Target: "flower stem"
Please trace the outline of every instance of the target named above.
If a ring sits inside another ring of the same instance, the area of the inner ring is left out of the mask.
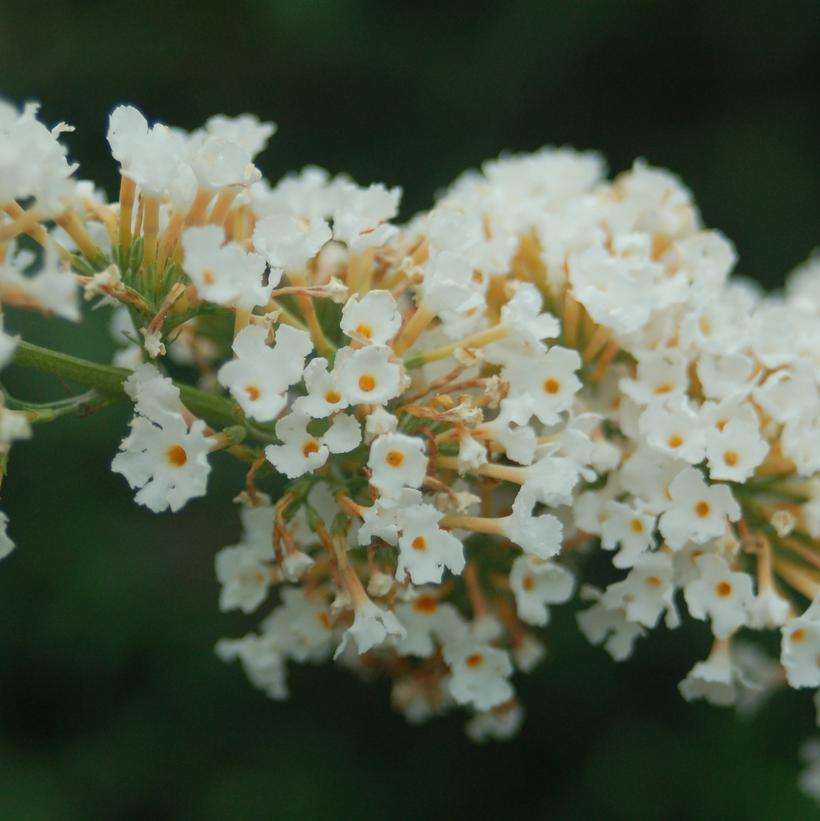
[[[20,340],[15,350],[14,363],[22,367],[52,374],[95,389],[100,394],[113,400],[126,399],[123,383],[130,374],[129,370],[93,362],[42,347]],[[234,405],[229,399],[180,383],[179,387],[183,404],[195,415],[224,424],[236,424],[238,420],[234,413]]]

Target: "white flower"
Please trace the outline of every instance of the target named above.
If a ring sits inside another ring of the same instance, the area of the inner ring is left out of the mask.
[[[723,534],[727,516],[730,521],[737,521],[741,514],[740,507],[733,497],[728,487],[724,485],[706,485],[700,472],[694,468],[687,467],[676,476],[669,485],[669,495],[673,504],[660,518],[659,527],[668,545],[674,549],[680,549],[688,540],[700,544]]]
[[[64,268],[55,251],[49,245],[45,251],[43,260],[34,274],[28,272],[35,261],[33,253],[27,250],[17,251],[13,242],[7,252],[5,260],[0,262],[0,301],[12,304],[19,300],[27,307],[35,307],[47,313],[72,321],[79,321],[81,317],[79,308],[77,283],[73,274]]]
[[[658,398],[684,394],[688,386],[687,361],[678,350],[670,350],[645,352],[638,355],[637,379],[622,378],[619,383],[620,389],[637,403],[646,405]]]
[[[333,658],[338,658],[344,651],[350,638],[354,640],[358,654],[362,654],[377,646],[381,645],[390,639],[402,639],[406,637],[406,630],[400,623],[392,611],[381,609],[367,597],[355,607],[353,624],[346,630]]]
[[[546,604],[556,604],[568,601],[572,595],[574,588],[574,577],[570,571],[558,564],[524,555],[517,557],[513,563],[510,574],[510,585],[515,597],[518,615],[526,623],[538,626],[546,625],[549,620],[549,610]]]
[[[764,460],[769,450],[769,446],[762,438],[758,427],[736,419],[731,419],[722,429],[710,428],[706,431],[706,456],[708,460],[710,478],[739,482],[743,482],[752,476],[755,470]]]
[[[275,418],[285,406],[287,388],[300,380],[304,369],[304,360],[313,348],[311,339],[307,332],[284,325],[278,326],[274,348],[266,345],[267,329],[258,325],[249,325],[236,336],[232,345],[236,358],[222,366],[217,374],[219,382],[230,390],[231,394],[248,416],[259,421],[269,421]]]
[[[350,404],[384,404],[401,393],[405,383],[402,364],[391,360],[392,351],[389,347],[381,345],[372,345],[355,350],[349,347],[342,348],[337,352],[334,370],[339,390]]]
[[[12,359],[20,337],[9,335],[2,330],[2,318],[0,315],[0,370],[10,363]]]
[[[247,186],[261,179],[260,171],[253,165],[250,154],[240,144],[221,136],[208,136],[201,134],[192,138],[188,145],[188,162],[197,179],[198,187],[207,191],[218,191],[225,188],[237,186]]]
[[[531,634],[525,633],[517,643],[511,648],[511,652],[516,668],[521,671],[527,673],[531,672],[543,661],[546,656],[546,648]]]
[[[273,610],[262,623],[263,633],[261,637],[286,658],[291,658],[300,663],[324,661],[330,656],[336,637],[332,620],[324,598],[309,596],[303,588],[284,586],[280,591],[281,605]]]
[[[2,393],[0,393],[0,454],[5,453],[9,445],[15,441],[31,438],[32,432],[30,423],[26,414],[21,411],[16,411],[8,409],[4,406]]]
[[[684,597],[690,613],[693,617],[704,620],[710,617],[713,634],[720,639],[726,639],[738,628],[748,623],[750,609],[753,602],[752,580],[748,574],[741,572],[732,572],[726,561],[718,555],[704,554],[696,560],[699,576],[688,583],[684,589]]]
[[[697,364],[697,375],[703,389],[704,395],[712,399],[723,399],[741,390],[751,382],[754,365],[753,359],[742,354],[727,354],[723,355],[704,353],[699,358]]]
[[[628,619],[623,609],[609,609],[600,601],[596,601],[592,606],[578,613],[576,617],[579,628],[592,645],[602,644],[615,661],[623,661],[632,654],[636,639],[645,634],[645,629],[639,624]],[[582,588],[582,598],[596,598],[599,594],[591,588]]]
[[[537,500],[534,491],[521,487],[513,504],[511,515],[500,520],[500,525],[504,534],[527,553],[542,559],[548,559],[558,554],[562,545],[563,527],[557,516],[547,513],[535,517],[532,512]]]
[[[138,183],[148,195],[157,197],[165,194],[184,170],[186,163],[186,140],[179,132],[159,123],[150,128],[144,116],[132,106],[118,106],[112,113],[109,120],[108,139],[113,157],[120,163],[121,173]]]
[[[749,626],[754,629],[772,629],[782,627],[787,620],[791,610],[791,605],[789,601],[781,596],[772,588],[758,593],[751,605],[749,616]]]
[[[650,403],[639,418],[639,432],[650,446],[675,458],[681,459],[692,464],[697,464],[704,459],[704,432],[700,418],[689,406],[686,399],[680,395],[671,398]]]
[[[652,301],[653,290],[647,288],[644,281],[648,275],[654,278],[651,268],[647,263],[611,255],[602,247],[591,247],[585,251],[571,255],[568,261],[573,294],[596,323],[611,328],[617,333],[624,334],[634,332],[646,325],[654,307]]]
[[[673,563],[668,555],[661,553],[651,553],[639,557],[625,579],[609,585],[601,598],[601,603],[610,610],[622,610],[629,621],[651,628],[655,627],[661,614],[666,611],[666,625],[671,628],[678,626],[679,621],[673,598],[675,593]]]
[[[402,511],[408,508],[422,503],[422,495],[420,491],[410,488],[402,488],[396,497],[382,493],[372,506],[363,513],[363,521],[357,535],[358,543],[363,546],[369,545],[373,538],[379,538],[393,545],[397,545],[401,526],[400,516]]]
[[[297,549],[287,553],[281,562],[282,574],[286,580],[296,584],[302,577],[315,563],[313,559],[305,552]]]
[[[6,557],[11,553],[15,546],[14,542],[10,538],[7,533],[8,519],[7,515],[2,511],[0,511],[0,560]]]
[[[543,504],[553,507],[571,504],[573,496],[573,491],[579,480],[579,468],[575,461],[567,457],[554,456],[548,453],[530,466],[519,469],[526,478],[521,489],[532,493],[533,497]]]
[[[461,574],[465,565],[463,546],[459,539],[438,527],[438,522],[444,515],[429,504],[421,504],[402,510],[400,516],[402,531],[399,541],[400,550],[396,571],[396,578],[401,582],[407,572],[414,584],[440,583],[445,568],[456,574]]]
[[[397,433],[390,433],[378,437],[372,443],[367,466],[371,472],[370,483],[382,493],[391,496],[398,496],[404,487],[416,488],[420,487],[426,474],[428,461],[423,440],[419,438]]]
[[[502,372],[502,378],[510,382],[510,397],[526,395],[533,399],[532,411],[544,425],[552,425],[559,422],[561,413],[568,410],[572,405],[575,395],[582,386],[575,373],[583,364],[577,351],[554,345],[547,353],[527,358],[517,358],[505,366]]]
[[[331,231],[326,221],[318,217],[306,218],[280,213],[265,217],[256,224],[253,235],[254,249],[264,257],[272,268],[278,271],[301,271],[331,238]]]
[[[632,567],[643,553],[653,548],[655,543],[654,534],[655,516],[610,499],[605,505],[605,518],[601,527],[601,546],[607,550],[614,550],[619,544],[622,548],[613,558],[614,566],[620,568]]]
[[[481,424],[481,430],[487,432],[489,436],[502,445],[508,458],[518,464],[527,465],[532,464],[537,444],[537,438],[532,426],[528,424],[533,414],[533,399],[526,394],[514,399],[506,398],[501,400],[498,414],[494,420]]]
[[[208,135],[224,139],[237,144],[252,157],[264,150],[270,137],[276,132],[276,125],[271,122],[260,122],[256,115],[246,113],[232,118],[221,114],[212,116],[206,121],[204,130]]]
[[[262,283],[265,270],[265,259],[258,254],[245,252],[238,244],[224,244],[224,229],[220,226],[209,225],[187,228],[183,234],[182,241],[185,254],[183,263],[184,269],[195,285],[200,296],[208,301],[227,306],[236,306],[249,311],[256,306],[267,304],[272,288],[278,284],[278,276],[271,275],[266,285]]]
[[[71,192],[73,185],[69,178],[77,166],[66,161],[66,148],[59,143],[60,134],[74,129],[62,122],[50,130],[36,118],[40,104],[28,102],[20,112],[13,106],[0,99],[0,201],[6,202],[34,197],[39,210],[49,214],[62,209],[61,200]]]
[[[181,400],[179,390],[168,377],[164,377],[152,363],[142,363],[130,374],[123,384],[123,388],[128,396],[135,402],[135,412],[160,425],[169,420],[180,417],[185,410]]]
[[[371,413],[367,415],[365,423],[365,439],[368,443],[373,441],[378,436],[389,433],[394,433],[397,429],[398,425],[398,421],[397,417],[385,410],[384,406],[376,406]]]
[[[449,685],[449,691],[458,704],[471,706],[477,710],[487,710],[509,700],[513,695],[513,690],[508,680],[514,670],[507,652],[470,639],[444,644],[444,659],[450,668],[452,675]]]
[[[216,654],[222,660],[227,662],[239,659],[248,678],[253,685],[262,690],[272,699],[281,700],[288,698],[288,691],[286,681],[286,660],[279,641],[275,635],[265,634],[261,635],[249,634],[238,640],[221,639],[216,646]]]
[[[437,646],[467,635],[467,625],[455,607],[448,603],[439,602],[435,596],[428,592],[424,591],[410,602],[397,605],[396,615],[407,630],[407,636],[395,642],[396,652],[403,656],[408,655],[427,659],[434,654]]]
[[[802,415],[791,419],[785,424],[781,440],[784,454],[795,462],[795,466],[800,476],[811,477],[820,471],[820,401],[810,408]]]
[[[762,384],[755,388],[753,392],[754,398],[768,415],[778,422],[783,423],[802,415],[805,410],[818,406],[818,383],[807,364],[798,368],[782,368],[771,373]]]
[[[343,307],[340,325],[341,330],[348,336],[364,344],[386,345],[401,327],[401,316],[398,311],[395,297],[387,290],[371,290],[361,298],[354,293]]]
[[[223,548],[215,556],[216,577],[222,586],[219,603],[221,611],[240,609],[247,614],[254,611],[263,601],[272,580],[271,567],[275,557],[271,537],[275,510],[269,506],[253,508],[243,508],[240,513],[243,524],[243,539],[239,544]]]
[[[280,445],[270,445],[265,448],[265,456],[277,470],[290,478],[295,478],[309,471],[315,470],[325,464],[331,453],[345,453],[356,448],[361,443],[361,430],[358,422],[354,417],[343,414],[339,414],[334,417],[328,430],[322,436],[315,436],[307,432],[307,426],[310,421],[310,417],[295,411],[280,419],[276,424],[276,435],[284,443]]]
[[[338,194],[340,201],[333,213],[333,238],[346,243],[352,250],[360,251],[373,246],[383,245],[398,231],[386,222],[398,213],[398,204],[401,197],[401,188],[387,189],[382,183],[370,185],[366,188],[359,187],[352,183],[344,183],[339,187]]]
[[[559,320],[554,315],[542,311],[544,301],[536,286],[530,283],[520,283],[512,297],[501,309],[501,321],[509,330],[516,341],[525,343],[534,351],[541,350],[541,340],[558,338],[562,329]]]
[[[798,784],[800,790],[820,804],[820,739],[812,738],[803,744],[800,751],[801,758],[804,763],[804,768],[799,775]]]
[[[763,689],[760,685],[748,680],[742,667],[736,664],[732,656],[728,642],[718,641],[714,646],[707,660],[696,663],[679,686],[679,690],[686,702],[702,699],[715,706],[728,706],[736,704],[740,698],[747,699]]]
[[[483,304],[483,296],[477,292],[473,278],[473,267],[466,258],[445,250],[432,255],[424,265],[424,277],[420,292],[424,306],[440,316],[462,316]]]
[[[471,436],[465,429],[459,432],[459,449],[457,458],[459,475],[463,475],[468,472],[477,470],[488,461],[487,450],[483,444]]]
[[[469,739],[476,743],[483,743],[489,740],[500,741],[508,740],[517,735],[523,723],[524,713],[520,705],[516,703],[509,706],[505,705],[497,709],[477,713],[465,724],[465,732]]]
[[[131,433],[121,442],[120,451],[112,461],[112,470],[122,474],[132,488],[139,488],[135,500],[155,512],[160,512],[169,508],[176,513],[189,499],[204,495],[210,470],[207,455],[215,440],[204,434],[205,422],[196,419],[189,431],[181,417],[168,417],[158,426],[142,416],[135,416],[131,422]]]
[[[815,599],[801,617],[790,619],[781,629],[782,640],[781,647],[781,662],[786,671],[787,680],[792,688],[820,687],[820,597]]]
[[[336,411],[348,407],[348,402],[339,389],[336,373],[327,371],[327,360],[321,357],[316,357],[310,361],[304,369],[303,378],[307,390],[307,394],[296,399],[293,404],[293,408],[315,418],[324,418]]]

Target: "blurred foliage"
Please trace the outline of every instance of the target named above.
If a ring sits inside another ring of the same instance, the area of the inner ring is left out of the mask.
[[[675,685],[710,645],[703,624],[644,640],[631,663],[616,665],[577,635],[571,611],[559,609],[550,632],[550,657],[537,675],[518,678],[528,720],[518,740],[477,748],[463,738],[460,715],[414,729],[390,711],[385,684],[363,684],[333,667],[293,670],[293,700],[277,705],[250,688],[238,667],[226,667],[212,655],[217,637],[240,634],[252,621],[218,614],[212,555],[239,534],[231,499],[242,473],[226,459],[217,459],[208,496],[175,515],[155,516],[140,508],[108,464],[127,423],[128,408],[116,407],[89,419],[62,420],[14,449],[2,499],[19,549],[0,567],[0,820],[9,821],[84,819],[451,818],[470,815],[522,819],[807,819],[817,811],[796,792],[797,746],[815,723],[808,697],[782,693],[750,724],[712,707],[682,703]],[[820,21],[815,2],[752,3],[740,0],[678,4],[635,0],[440,2],[205,0],[192,4],[0,0],[0,92],[13,100],[40,99],[47,119],[77,125],[67,141],[84,175],[116,191],[116,172],[104,140],[107,114],[116,102],[134,102],[150,117],[191,129],[216,112],[252,111],[281,125],[260,166],[272,178],[309,163],[405,187],[405,214],[427,206],[434,192],[463,170],[501,152],[564,144],[601,150],[616,173],[638,156],[678,172],[695,193],[707,224],[722,230],[738,244],[741,271],[773,288],[818,242]],[[102,315],[81,328],[10,314],[7,325],[35,341],[101,360],[111,353]],[[32,399],[64,395],[68,387],[10,370],[8,388]]]

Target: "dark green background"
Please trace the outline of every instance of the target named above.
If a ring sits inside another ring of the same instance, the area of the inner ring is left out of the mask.
[[[251,621],[218,614],[212,555],[238,535],[230,499],[241,480],[238,469],[217,457],[209,495],[175,516],[155,516],[140,508],[108,465],[129,417],[123,406],[87,419],[61,421],[14,449],[2,501],[19,548],[0,568],[0,820],[298,818],[806,819],[818,813],[795,789],[797,746],[814,726],[808,694],[781,693],[753,724],[704,705],[685,705],[675,685],[709,646],[704,624],[644,640],[631,663],[616,665],[577,635],[570,611],[558,615],[550,640],[550,658],[537,674],[518,679],[529,717],[518,740],[477,748],[462,738],[460,715],[412,729],[390,711],[384,683],[364,685],[333,667],[293,670],[293,700],[274,704],[250,688],[239,669],[218,663],[211,650],[218,636],[239,634]],[[695,192],[706,221],[736,241],[742,271],[775,288],[820,238],[820,188],[818,96],[820,16],[816,2],[525,2],[271,2],[125,3],[0,1],[0,92],[17,101],[39,99],[49,122],[65,119],[79,129],[66,140],[83,173],[116,191],[116,174],[104,140],[107,113],[118,102],[134,102],[150,117],[191,128],[215,112],[253,111],[281,127],[261,165],[271,178],[309,163],[404,187],[406,214],[429,205],[433,192],[465,168],[507,149],[533,149],[548,143],[600,149],[617,172],[639,156],[677,171]],[[36,342],[107,360],[111,349],[99,320],[81,328],[11,314],[6,323]],[[8,387],[31,398],[64,395],[68,387],[9,370]]]

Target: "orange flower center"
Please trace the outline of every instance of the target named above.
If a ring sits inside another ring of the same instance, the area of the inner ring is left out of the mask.
[[[411,543],[412,548],[417,551],[422,552],[426,551],[427,547],[426,539],[422,536],[417,536]]]
[[[711,508],[708,502],[701,500],[694,506],[694,510],[697,515],[702,518],[706,518],[711,512]]]
[[[731,584],[725,581],[724,581],[717,584],[715,588],[715,592],[719,598],[725,598],[729,597],[732,593],[733,588]]]
[[[647,585],[657,589],[662,587],[662,580],[658,577],[653,575],[649,576],[645,579]]]
[[[483,663],[484,659],[483,655],[479,653],[474,653],[476,654],[472,654],[465,659],[465,664],[471,668],[475,668],[479,666]]]
[[[413,604],[415,610],[424,613],[432,613],[436,612],[438,605],[436,599],[430,595],[422,595],[417,598]]]
[[[368,374],[364,374],[359,377],[358,383],[359,387],[362,391],[369,392],[375,388],[376,384],[376,380],[372,375]]]
[[[303,455],[307,458],[310,454],[318,452],[319,448],[319,443],[315,439],[311,439],[304,445],[303,450]]]
[[[644,528],[643,524],[641,520],[637,518],[633,518],[630,522],[630,528],[634,533],[639,534],[644,532]]]
[[[403,452],[396,450],[390,450],[386,455],[385,460],[390,466],[395,467],[399,467],[403,462],[405,458],[405,454]]]
[[[325,400],[330,404],[334,404],[338,403],[341,399],[341,395],[337,391],[333,390],[329,390],[325,395]]]
[[[736,466],[739,460],[738,454],[733,450],[727,450],[723,455],[724,460],[727,465],[732,466]]]
[[[522,586],[525,591],[531,591],[535,586],[534,579],[530,576],[525,576],[522,582]]]
[[[369,340],[372,336],[372,327],[364,323],[360,323],[356,328],[356,334]]]
[[[544,391],[549,394],[553,395],[558,393],[560,390],[560,384],[557,380],[553,378],[548,378],[544,383]]]
[[[185,465],[187,461],[187,453],[183,446],[175,444],[169,447],[166,452],[167,461],[172,465],[176,467],[181,467]]]
[[[684,440],[679,434],[673,434],[668,438],[667,443],[670,448],[678,448],[683,444]]]
[[[216,279],[214,275],[210,270],[205,270],[202,275],[202,280],[205,285],[212,285],[215,283]]]
[[[244,389],[248,395],[251,401],[255,401],[259,399],[261,395],[260,389],[255,385],[247,385]]]
[[[801,627],[802,628],[798,628],[791,633],[790,637],[792,641],[800,643],[806,639],[807,633],[805,629]]]

